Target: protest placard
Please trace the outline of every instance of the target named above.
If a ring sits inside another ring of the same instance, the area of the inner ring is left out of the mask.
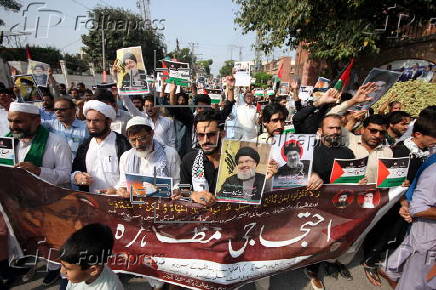
[[[33,60],[28,60],[28,65],[27,74],[32,74],[34,80],[37,86],[46,87],[47,87],[48,83],[48,71],[50,67],[48,64],[41,62]]]
[[[388,188],[397,186],[401,186],[405,180],[406,180],[410,161],[410,157],[404,157],[400,158],[378,158],[377,177],[377,188]]]
[[[0,137],[0,165],[5,166],[13,167],[15,165],[16,161],[15,153],[14,148],[14,139],[9,137]]]
[[[120,95],[124,95],[147,94],[150,92],[148,85],[146,81],[146,71],[142,55],[142,50],[140,46],[135,47],[123,48],[117,50],[117,58],[116,62],[117,70],[117,84],[118,90]]]
[[[368,157],[365,157],[357,159],[335,159],[333,163],[332,171],[330,177],[330,184],[358,184],[360,180],[364,178],[368,161]]]
[[[138,174],[126,173],[126,178],[127,188],[132,198],[150,196],[157,197],[170,198],[173,184],[173,179],[168,177],[148,176],[140,175]]]

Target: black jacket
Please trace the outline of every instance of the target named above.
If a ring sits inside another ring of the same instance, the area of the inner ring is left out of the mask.
[[[86,163],[86,155],[89,148],[90,141],[94,137],[90,137],[83,142],[78,148],[76,156],[73,161],[72,168],[72,173],[78,171],[83,172],[87,172]],[[120,160],[121,155],[126,151],[130,150],[131,146],[126,137],[115,132],[116,136],[116,144],[118,160]],[[79,190],[89,192],[89,186],[79,186]]]
[[[237,174],[234,174],[226,179],[222,186],[222,187],[219,193],[220,196],[232,197],[236,197],[241,198],[244,196],[242,189],[243,189],[243,180],[238,178]],[[256,173],[253,188],[251,200],[260,200],[262,191],[264,184],[265,179],[265,175],[260,173]],[[231,192],[232,194],[228,194]]]

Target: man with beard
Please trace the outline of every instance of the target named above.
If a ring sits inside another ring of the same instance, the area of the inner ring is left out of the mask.
[[[341,138],[342,133],[341,122],[342,116],[335,114],[331,114],[324,117],[319,125],[318,134],[321,138],[321,142],[319,146],[315,146],[313,156],[313,172],[316,172],[324,182],[326,184],[330,183],[330,176],[335,158],[336,159],[354,159],[353,151],[343,145]]]
[[[348,198],[352,193],[349,191],[342,191],[339,196],[338,199],[339,200],[335,203],[333,204],[338,208],[345,208],[349,205]]]
[[[252,147],[241,147],[235,156],[235,161],[237,165],[237,173],[227,178],[223,184],[220,192],[220,196],[226,196],[230,198],[242,198],[253,201],[259,201],[261,198],[261,194],[265,179],[265,175],[260,173],[256,173],[256,168],[260,161],[260,156]]]
[[[321,137],[321,142],[319,146],[315,146],[313,156],[313,173],[316,173],[323,181],[326,184],[330,183],[330,176],[335,158],[336,159],[354,159],[354,154],[350,149],[344,146],[341,137],[342,131],[341,124],[342,116],[335,114],[329,114],[331,115],[324,116],[319,125],[318,133]],[[309,266],[305,268],[305,275],[309,278],[313,288],[316,289],[324,289],[323,283],[318,276],[320,263]],[[352,280],[351,274],[343,264],[336,262],[327,266],[335,270],[332,271],[336,271],[347,280]],[[339,196],[338,202],[334,205],[340,208],[344,208],[348,205],[347,201],[348,195],[345,193]]]
[[[17,163],[15,167],[24,169],[46,181],[54,185],[65,185],[69,183],[69,177],[71,170],[71,166],[72,154],[69,146],[64,139],[50,132],[41,125],[41,121],[39,109],[35,106],[31,104],[14,102],[10,104],[8,117],[10,132],[7,136],[12,137],[19,140],[16,150],[16,155]],[[50,285],[59,279],[59,267],[53,264],[48,264],[49,271],[43,281],[44,286]],[[29,273],[33,273],[32,269]]]
[[[136,116],[145,117],[149,122],[154,132],[154,138],[164,145],[175,147],[175,131],[174,122],[170,118],[164,117],[160,115],[159,107],[155,107],[154,98],[151,94],[145,97],[144,106],[144,111],[139,111],[135,106],[132,101],[128,96],[120,95],[123,100],[123,104],[127,109],[131,116]]]
[[[256,138],[251,141],[253,141],[261,143],[265,143],[269,144],[273,143],[274,136],[282,134],[284,130],[284,124],[290,112],[283,106],[277,103],[273,103],[266,106],[263,108],[261,116],[262,122],[267,132],[260,135]]]
[[[386,139],[389,145],[393,145],[397,143],[397,141],[407,130],[411,121],[411,118],[409,113],[402,111],[395,111],[387,115],[388,126]]]
[[[43,100],[42,107],[40,110],[40,114],[42,121],[55,119],[56,117],[54,113],[54,98],[47,88],[43,88],[39,87],[38,89],[42,92],[43,96],[42,98]]]
[[[353,151],[355,158],[362,158],[368,156],[368,160],[365,178],[368,183],[375,183],[377,176],[377,170],[378,158],[393,158],[393,151],[387,146],[383,145],[385,141],[387,126],[387,121],[383,115],[376,114],[368,117],[364,120],[363,125],[362,135],[357,135],[349,134],[348,148]]]
[[[129,192],[127,186],[125,173],[130,173],[149,176],[154,175],[173,178],[173,185],[179,184],[180,178],[180,159],[177,153],[173,147],[163,145],[153,138],[154,133],[148,120],[143,117],[133,117],[127,124],[127,137],[133,148],[128,151],[124,152],[120,159],[120,180],[116,186],[118,195],[125,197],[129,197]]]
[[[41,86],[46,87],[47,85],[48,77],[45,71],[44,65],[40,64],[36,64],[33,68],[32,73],[34,79],[37,85],[37,86]]]
[[[90,137],[79,146],[76,157],[73,162],[71,178],[73,183],[79,185],[80,190],[95,193],[105,192],[108,189],[114,188],[119,179],[119,160],[122,154],[130,149],[131,147],[127,139],[122,135],[111,130],[111,123],[116,117],[115,111],[111,106],[97,100],[92,100],[85,103],[83,110],[86,120]]]
[[[236,106],[236,138],[243,139],[254,139],[257,135],[257,120],[258,116],[256,108],[254,104],[255,96],[250,92],[244,93],[244,103]]]

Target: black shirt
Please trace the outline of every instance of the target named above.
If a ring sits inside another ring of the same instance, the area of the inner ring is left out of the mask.
[[[330,183],[330,177],[333,165],[334,159],[353,159],[355,158],[352,150],[344,146],[334,147],[327,147],[322,143],[314,148],[313,161],[313,172],[317,173],[324,182],[326,184]]]
[[[184,156],[181,163],[180,178],[180,184],[192,184],[192,168],[199,149],[195,149],[188,153]],[[218,168],[215,168],[213,163],[209,161],[205,154],[203,160],[205,177],[209,185],[209,192],[214,194],[215,190],[218,172]]]
[[[426,159],[426,157],[419,157],[413,154],[410,154],[410,150],[405,146],[403,140],[393,147],[392,146],[393,156],[394,158],[405,157],[409,157],[410,155],[410,161],[409,168],[407,176],[407,179],[411,182],[413,181],[419,168],[424,162]]]

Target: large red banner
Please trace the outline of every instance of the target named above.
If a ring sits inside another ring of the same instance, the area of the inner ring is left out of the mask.
[[[108,263],[112,269],[155,278],[195,289],[230,289],[260,278],[321,261],[336,258],[347,252],[356,251],[364,236],[374,224],[400,196],[402,189],[381,190],[372,185],[325,185],[318,191],[310,191],[303,187],[285,191],[270,192],[263,195],[261,206],[226,203],[218,203],[210,207],[205,207],[189,202],[146,197],[143,204],[131,204],[130,200],[117,197],[98,195],[64,189],[48,184],[23,170],[4,167],[0,167],[2,182],[0,189],[0,201],[3,214],[11,235],[16,241],[16,255],[26,255],[42,257],[57,261],[57,251],[69,235],[86,224],[98,222],[111,226],[115,239],[114,254]]]

